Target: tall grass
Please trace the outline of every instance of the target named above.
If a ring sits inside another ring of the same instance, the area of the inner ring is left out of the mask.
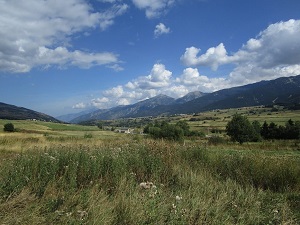
[[[223,154],[215,151],[210,151],[202,146],[183,145],[161,141],[157,142],[149,140],[140,140],[125,144],[112,143],[95,146],[83,145],[57,145],[45,148],[35,148],[20,155],[1,168],[0,177],[0,224],[7,224],[221,224],[296,224],[300,222],[299,210],[296,206],[300,199],[299,161],[274,159],[259,153],[242,155]],[[151,182],[155,185],[148,189],[141,188],[139,184],[146,181]]]

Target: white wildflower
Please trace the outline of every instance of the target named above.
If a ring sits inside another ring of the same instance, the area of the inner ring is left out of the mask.
[[[147,182],[149,181],[145,182],[142,182],[139,184],[140,188],[145,189],[149,189],[154,187],[152,186],[154,186],[152,182]]]
[[[181,201],[182,200],[182,196],[178,196],[178,195],[175,197],[176,201]]]

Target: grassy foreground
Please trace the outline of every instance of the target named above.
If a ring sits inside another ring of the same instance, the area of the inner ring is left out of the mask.
[[[192,142],[183,144],[149,140],[136,136],[115,136],[114,140],[106,138],[100,140],[93,132],[93,135],[62,136],[31,134],[16,138],[13,134],[0,137],[1,146],[0,187],[0,224],[300,224],[300,154],[295,143],[290,143],[291,148],[280,149],[280,145],[270,151],[264,144],[247,146],[243,144],[243,149],[232,145],[211,146]],[[10,146],[14,146],[15,142],[19,143],[17,151],[9,151]],[[150,182],[145,186],[141,187],[140,182]]]

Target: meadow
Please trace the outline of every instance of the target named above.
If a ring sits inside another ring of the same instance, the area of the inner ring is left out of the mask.
[[[121,134],[109,131],[102,131],[94,126],[84,126],[65,124],[55,124],[36,121],[12,121],[19,132],[10,133],[0,132],[0,224],[263,224],[300,224],[300,140],[278,141],[265,141],[257,143],[246,143],[241,145],[227,141],[215,142],[208,137],[185,141],[181,143],[162,140],[153,140],[144,135]],[[215,127],[224,128],[223,120],[229,119],[231,111],[219,111],[193,116],[181,116],[176,119],[187,119],[194,129],[203,129]],[[294,112],[282,112],[282,119],[278,113],[275,121],[284,122],[286,118],[297,120],[298,114]],[[269,121],[273,120],[268,111],[249,115]],[[203,120],[192,121],[188,119],[202,116]],[[9,121],[0,120],[0,128]],[[241,109],[246,114],[249,110]],[[210,117],[219,118],[214,120]]]

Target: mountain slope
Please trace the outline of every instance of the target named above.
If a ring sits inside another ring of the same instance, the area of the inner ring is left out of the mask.
[[[66,122],[69,122],[76,118],[87,114],[93,112],[97,110],[95,107],[94,109],[93,109],[82,111],[78,113],[74,113],[63,115],[56,117],[58,120]]]
[[[105,120],[123,118],[134,117],[138,117],[148,115],[146,112],[150,110],[155,108],[160,105],[169,105],[175,102],[175,99],[165,95],[158,95],[158,96],[142,101],[132,105],[123,106],[119,106],[109,109],[102,110],[102,109],[93,112],[79,117],[72,120],[71,122],[73,123],[77,123],[82,121],[91,120]]]
[[[44,121],[51,122],[60,122],[60,121],[48,115],[34,111],[29,109],[8,104],[0,102],[0,119],[19,120],[24,120],[28,119]]]
[[[211,93],[206,94],[201,97],[192,100],[181,104],[166,106],[159,106],[153,109],[148,111],[148,114],[153,116],[157,116],[161,114],[167,114],[171,115],[175,114],[196,113],[196,112],[205,111],[204,109],[208,106],[219,101],[229,98],[235,95],[252,89],[258,87],[265,85],[267,81],[264,81],[260,82],[243,86],[230,88],[229,89],[225,89]]]
[[[227,108],[236,108],[240,107],[261,105],[278,104],[285,103],[283,104],[300,103],[299,99],[300,93],[300,76],[296,76],[294,77],[288,77],[280,78],[266,82],[261,86],[255,87],[246,91],[236,94],[228,98],[218,101],[207,106],[202,109],[204,110],[218,109]]]

